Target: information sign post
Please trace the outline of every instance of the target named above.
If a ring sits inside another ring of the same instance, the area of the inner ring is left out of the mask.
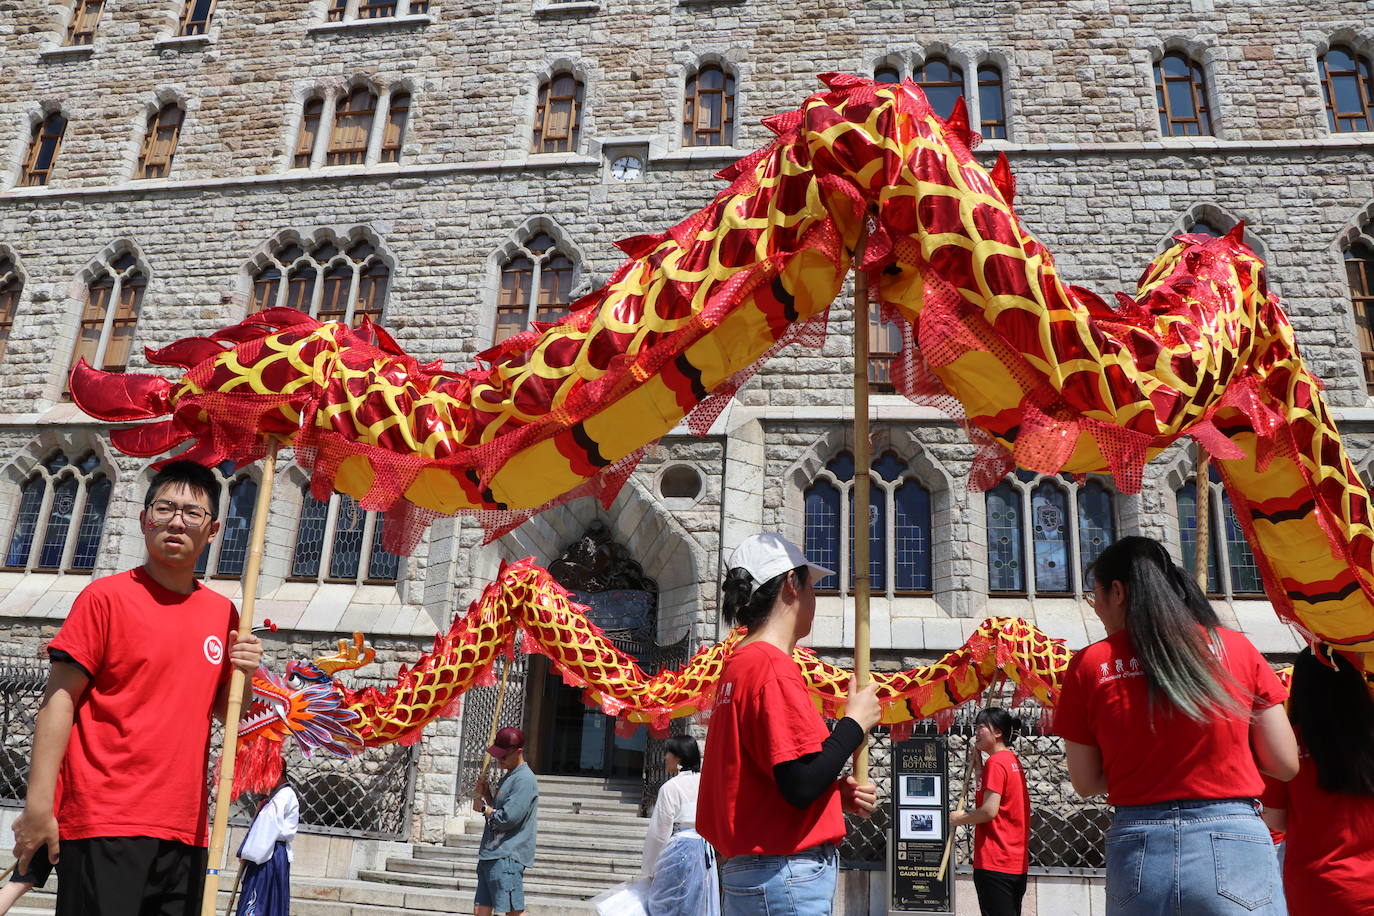
[[[891,802],[892,824],[888,845],[889,913],[950,914],[954,913],[953,868],[942,870],[941,864],[950,827],[948,822],[949,794],[947,747],[943,737],[917,737],[894,745],[891,761]]]

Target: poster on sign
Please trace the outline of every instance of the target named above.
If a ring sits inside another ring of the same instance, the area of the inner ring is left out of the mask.
[[[899,804],[903,806],[919,805],[924,806],[939,806],[942,801],[942,781],[940,776],[930,775],[904,775],[900,781],[900,793]]]

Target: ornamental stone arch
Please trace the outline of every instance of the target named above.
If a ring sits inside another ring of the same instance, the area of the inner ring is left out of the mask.
[[[231,299],[244,303],[245,311],[252,298],[255,276],[269,266],[288,267],[275,259],[277,254],[293,246],[299,246],[307,255],[325,242],[331,244],[338,250],[327,263],[342,259],[349,260],[348,250],[360,242],[369,245],[374,251],[367,259],[379,261],[386,266],[388,273],[386,300],[383,304],[382,321],[393,311],[393,302],[396,297],[398,259],[377,230],[369,224],[364,223],[345,227],[316,226],[305,230],[290,228],[280,230],[256,248],[243,263],[234,282]]]
[[[504,266],[517,256],[535,257],[524,247],[539,234],[546,234],[554,241],[554,247],[573,261],[573,274],[570,300],[574,301],[591,290],[592,275],[587,268],[588,260],[583,248],[573,241],[570,234],[551,216],[539,215],[528,218],[508,233],[504,241],[497,245],[487,257],[481,291],[481,306],[478,313],[478,324],[472,336],[480,342],[479,350],[491,345],[495,331],[497,302],[501,285],[501,277]]]
[[[672,94],[665,99],[667,111],[671,113],[671,120],[663,127],[669,139],[669,150],[710,149],[731,150],[749,146],[750,142],[741,137],[742,129],[749,123],[745,113],[748,94],[747,84],[751,69],[744,49],[735,47],[726,49],[711,48],[694,51],[678,52],[668,70],[667,92]],[[734,139],[732,145],[721,147],[685,147],[682,140],[682,132],[687,82],[704,68],[716,65],[735,80],[734,107]]]
[[[14,135],[6,155],[6,187],[17,187],[22,175],[35,128],[53,114],[60,114],[68,118],[67,129],[71,126],[67,106],[61,99],[45,99],[24,103],[14,118],[15,128]],[[52,166],[59,167],[61,162],[60,148]]]
[[[603,76],[602,69],[595,58],[559,56],[550,59],[532,71],[530,79],[526,80],[512,101],[512,122],[519,127],[518,135],[512,139],[512,151],[522,157],[531,155],[531,138],[536,127],[535,120],[540,88],[560,74],[570,74],[581,86],[583,91],[582,102],[578,115],[579,135],[571,153],[540,155],[587,155],[590,139],[596,136],[595,119],[597,106],[593,102],[593,91],[599,88]]]

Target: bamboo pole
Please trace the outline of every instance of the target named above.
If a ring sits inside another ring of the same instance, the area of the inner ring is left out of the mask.
[[[510,671],[514,659],[513,656],[506,659],[500,683],[494,712],[489,731],[486,748],[490,748],[493,744],[499,727],[500,716],[507,688]],[[484,748],[479,776],[479,783],[486,779],[492,759],[491,755]]]
[[[869,323],[868,278],[862,267],[868,232],[865,218],[855,247],[854,326],[854,455],[855,459],[854,496],[854,556],[852,560],[854,575],[854,689],[866,686],[870,679],[870,536],[871,514],[870,507],[869,376]],[[868,783],[868,741],[866,737],[854,756],[853,775],[859,785]]]
[[[1195,483],[1195,578],[1205,595],[1208,591],[1208,568],[1210,532],[1210,513],[1209,508],[1210,486],[1210,455],[1200,443],[1197,448]]]
[[[975,755],[979,753],[975,744],[971,741],[969,745],[960,798],[956,810],[963,811],[968,796],[973,772]],[[937,880],[943,881],[947,872],[957,828],[951,828],[947,837],[940,865],[937,874]]]
[[[210,837],[205,881],[201,904],[201,916],[215,916],[224,855],[224,842],[227,829],[237,747],[237,730],[241,712],[245,675],[241,670],[233,669],[229,683],[219,778],[215,801],[215,814]],[[253,626],[258,582],[274,478],[278,441],[269,437],[254,513],[244,577],[238,630],[240,634],[251,632]]]

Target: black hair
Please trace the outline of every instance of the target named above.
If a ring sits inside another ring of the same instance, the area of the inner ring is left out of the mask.
[[[1001,707],[989,707],[981,710],[976,716],[974,722],[975,727],[986,724],[992,729],[1001,733],[1001,742],[1009,747],[1022,729],[1020,719]]]
[[[1231,715],[1243,712],[1243,707],[1231,690],[1235,682],[1212,647],[1219,644],[1219,618],[1193,577],[1175,564],[1160,542],[1141,536],[1125,536],[1106,548],[1092,565],[1093,578],[1105,588],[1120,581],[1127,591],[1125,627],[1148,682],[1151,704],[1162,696],[1193,721],[1204,722],[1216,715]]]
[[[1289,717],[1316,766],[1319,786],[1327,792],[1374,797],[1374,700],[1364,676],[1354,665],[1336,651],[1330,654],[1334,667],[1328,665],[1308,648],[1299,654],[1294,664],[1289,706]]]
[[[673,753],[679,760],[682,771],[699,772],[701,767],[701,755],[698,743],[694,738],[688,735],[671,735],[665,742],[665,751]]]
[[[801,566],[781,574],[754,588],[754,579],[746,569],[739,567],[729,569],[723,587],[723,613],[726,621],[731,625],[742,625],[750,633],[767,619],[787,577],[792,575],[796,588],[802,588],[808,580],[809,567]]]
[[[176,460],[168,463],[159,470],[150,483],[145,496],[144,507],[150,506],[161,489],[168,485],[183,484],[192,490],[203,494],[208,500],[211,519],[215,519],[218,513],[221,484],[216,475],[209,469],[193,461],[187,460]]]

